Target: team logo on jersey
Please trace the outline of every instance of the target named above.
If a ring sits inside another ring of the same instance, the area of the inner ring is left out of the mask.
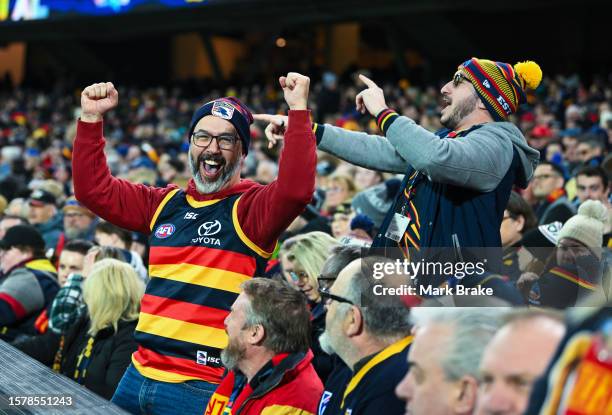
[[[202,223],[198,229],[198,235],[202,237],[203,236],[211,236],[217,234],[221,229],[221,223],[217,220],[213,221]]]
[[[155,232],[155,236],[158,238],[163,239],[170,237],[175,231],[175,229],[176,229],[174,225],[170,223],[159,225]]]
[[[197,364],[203,365],[207,365],[211,364],[216,366],[221,365],[221,359],[217,357],[212,356],[208,356],[208,352],[204,351],[199,351],[198,349],[196,356],[196,360]]]
[[[234,107],[230,104],[226,102],[222,101],[215,101],[211,111],[212,115],[228,120],[232,118],[234,111]]]
[[[211,236],[218,234],[221,230],[221,223],[217,220],[203,223],[199,226],[198,231],[198,237],[193,238],[192,241],[193,244],[200,244],[221,246],[220,240]]]

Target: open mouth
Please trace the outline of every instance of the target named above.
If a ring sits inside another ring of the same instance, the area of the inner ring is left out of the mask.
[[[203,177],[209,180],[214,180],[218,178],[222,171],[225,164],[222,160],[205,159],[201,163],[201,170]]]

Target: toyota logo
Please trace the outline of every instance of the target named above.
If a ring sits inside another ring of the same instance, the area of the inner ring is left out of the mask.
[[[221,223],[217,220],[214,221],[206,222],[199,226],[198,231],[198,235],[202,237],[203,236],[211,236],[217,234],[221,229]]]

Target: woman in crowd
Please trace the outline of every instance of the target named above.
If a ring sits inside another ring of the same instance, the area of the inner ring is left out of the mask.
[[[602,246],[604,225],[607,220],[607,211],[605,206],[599,201],[588,200],[581,205],[577,214],[567,221],[559,232],[556,247],[550,255],[542,273],[527,272],[522,274],[517,284],[525,294],[530,296],[532,303],[547,307],[564,308],[574,306],[589,296],[591,302],[603,303],[609,294],[611,271]]]
[[[517,253],[521,246],[521,239],[526,232],[534,228],[537,224],[537,220],[530,205],[516,192],[512,192],[508,201],[500,227],[500,232],[503,251],[503,263],[502,274],[509,276],[516,280],[520,274],[518,266],[518,258]]]
[[[310,232],[286,240],[281,247],[280,255],[284,278],[307,296],[311,310],[312,333],[311,338],[311,343],[315,358],[312,364],[323,381],[331,369],[331,364],[328,355],[321,350],[318,340],[319,335],[323,333],[325,326],[325,308],[319,292],[318,278],[324,263],[329,258],[332,249],[340,243],[329,235],[322,232]]]
[[[131,359],[131,355],[138,348],[133,336],[137,323],[140,301],[144,291],[144,285],[131,266],[115,259],[105,259],[96,263],[83,285],[83,296],[87,309],[65,335],[56,335],[51,332],[15,346],[29,355],[88,388],[106,399],[110,400]]]

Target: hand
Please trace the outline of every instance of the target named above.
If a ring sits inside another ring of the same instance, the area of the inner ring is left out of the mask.
[[[99,252],[99,248],[97,247],[92,247],[87,253],[84,257],[82,270],[81,274],[85,279],[90,274],[94,264],[96,260],[96,257]]]
[[[309,85],[310,81],[309,77],[300,74],[295,72],[289,72],[286,77],[279,77],[279,83],[283,90],[285,99],[291,110],[303,110],[307,109],[307,105],[309,90]]]
[[[118,100],[118,93],[114,86],[111,82],[93,84],[85,88],[81,95],[81,120],[87,122],[96,122],[100,121],[105,113],[117,106]]]
[[[531,290],[533,284],[539,280],[539,275],[532,272],[524,272],[518,279],[516,284],[518,289],[521,293],[525,299],[529,299]]]
[[[368,88],[359,93],[356,97],[356,109],[363,114],[365,114],[366,110],[374,117],[387,107],[382,89],[377,86],[374,82],[365,76],[360,74],[359,78]]]
[[[289,118],[283,115],[259,114],[254,114],[253,116],[255,120],[257,120],[269,123],[265,129],[265,134],[269,142],[268,144],[268,148],[272,148],[280,141],[284,140],[284,135],[288,126]]]

